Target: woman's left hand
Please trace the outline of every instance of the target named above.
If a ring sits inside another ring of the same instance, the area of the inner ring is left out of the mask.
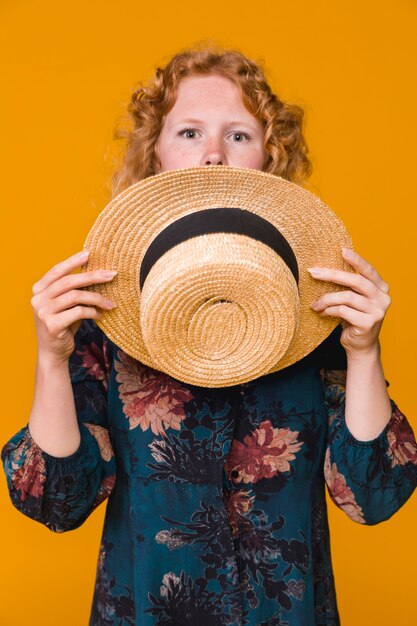
[[[379,347],[378,337],[387,310],[390,305],[389,286],[383,280],[373,266],[355,252],[346,248],[342,248],[343,257],[358,273],[354,273],[328,268],[312,268],[308,269],[313,278],[346,286],[351,289],[345,291],[329,292],[310,305],[312,309],[322,316],[331,316],[338,317],[347,322],[344,326],[340,342],[350,357],[372,352]]]

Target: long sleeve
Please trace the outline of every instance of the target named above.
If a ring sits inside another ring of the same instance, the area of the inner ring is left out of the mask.
[[[110,362],[106,337],[92,320],[83,320],[75,337],[75,349],[70,359],[70,373],[81,437],[81,442],[77,451],[66,457],[54,457],[43,451],[33,440],[27,425],[12,437],[3,448],[1,455],[11,500],[16,508],[29,517],[45,525],[54,532],[64,532],[79,527],[97,506],[110,495],[116,481],[116,465],[107,427],[107,391]]]
[[[328,438],[324,466],[324,476],[331,499],[340,508],[354,521],[370,525],[381,522],[391,517],[409,498],[417,485],[417,445],[413,431],[406,417],[391,398],[392,413],[390,420],[378,437],[369,441],[358,441],[350,432],[345,421],[345,401],[346,369],[321,369],[325,401],[329,422]],[[341,366],[340,355],[337,367]]]

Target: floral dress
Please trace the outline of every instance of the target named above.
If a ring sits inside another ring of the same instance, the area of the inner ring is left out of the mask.
[[[382,433],[372,441],[359,441],[348,431],[344,419],[346,355],[340,343],[340,325],[315,351],[295,365],[244,384],[214,389],[188,385],[138,362],[112,344],[92,320],[82,321],[69,365],[81,435],[80,448],[67,458],[56,458],[44,452],[34,443],[27,426],[10,439],[1,452],[12,503],[23,513],[58,533],[78,528],[100,503],[108,499],[89,626],[245,626],[338,626],[339,620],[331,561],[325,494],[325,483],[334,503],[359,524],[376,524],[391,517],[411,495],[417,483],[417,444],[407,419],[392,400],[392,417]]]

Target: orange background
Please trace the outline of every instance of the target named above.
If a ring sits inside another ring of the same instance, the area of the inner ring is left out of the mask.
[[[383,362],[391,393],[417,432],[416,364],[416,195],[417,95],[415,86],[417,5],[410,0],[270,1],[263,4],[230,0],[143,5],[132,0],[107,1],[3,0],[0,7],[2,226],[2,265],[1,318],[3,357],[1,361],[2,401],[1,444],[27,423],[32,401],[36,341],[30,303],[31,287],[52,265],[81,249],[90,226],[108,199],[107,182],[112,170],[114,124],[123,114],[133,85],[180,48],[204,38],[240,49],[252,58],[265,58],[273,88],[284,98],[306,108],[306,132],[315,169],[312,181],[315,190],[345,221],[359,253],[372,262],[391,287],[393,301],[382,331]],[[9,502],[4,477],[0,481],[1,626],[82,626],[88,623],[98,550],[105,509],[102,505],[77,531],[58,535],[18,513]],[[392,520],[370,528],[353,523],[331,503],[329,507],[333,556],[342,626],[417,626],[415,584],[417,501],[415,494]]]

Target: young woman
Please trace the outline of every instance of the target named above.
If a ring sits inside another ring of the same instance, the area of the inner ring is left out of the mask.
[[[371,265],[354,252],[344,251],[344,257],[356,274],[326,268],[310,270],[314,278],[341,284],[347,288],[324,296],[311,305],[318,315],[340,317],[343,322],[315,351],[294,365],[244,384],[213,389],[187,385],[134,360],[112,343],[95,324],[101,309],[111,309],[115,304],[83,286],[111,281],[115,273],[103,271],[72,273],[86,262],[87,253],[79,253],[54,266],[33,286],[33,306],[39,345],[34,403],[28,424],[5,445],[2,455],[12,501],[19,510],[58,533],[77,528],[102,501],[108,498],[90,626],[163,625],[336,626],[339,622],[331,563],[325,496],[325,481],[332,500],[356,522],[373,525],[392,516],[410,496],[417,484],[417,445],[407,420],[388,395],[380,358],[378,335],[389,303],[388,286]],[[302,132],[302,111],[273,95],[259,66],[237,52],[205,49],[176,54],[164,69],[158,69],[149,84],[134,92],[129,109],[133,122],[122,167],[114,176],[114,194],[148,176],[171,169],[211,165],[255,168],[303,184],[311,169]]]

